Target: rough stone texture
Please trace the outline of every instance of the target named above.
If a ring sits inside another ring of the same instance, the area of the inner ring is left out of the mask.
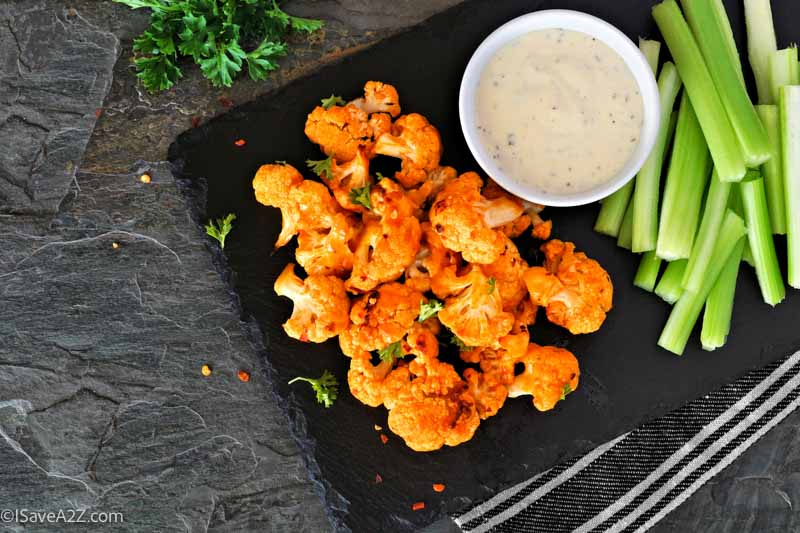
[[[190,218],[166,168],[155,165],[151,185],[142,185],[128,168],[137,158],[162,159],[171,140],[196,117],[207,118],[225,111],[221,96],[240,103],[413,24],[459,0],[361,0],[291,1],[286,9],[298,14],[326,18],[328,27],[310,43],[296,42],[281,71],[268,82],[239,81],[232,90],[213,90],[190,65],[177,88],[155,96],[141,92],[130,64],[130,40],[146,26],[147,14],[98,0],[7,0],[0,3],[0,447],[0,500],[4,508],[23,507],[40,510],[81,507],[124,513],[126,526],[114,530],[147,531],[329,531],[321,500],[261,367],[259,356],[212,261],[208,242]],[[657,531],[787,531],[800,529],[798,473],[800,413],[795,413],[653,529]],[[118,54],[112,90],[89,146],[81,172],[74,174]],[[215,368],[211,378],[201,378],[198,368],[205,361]],[[240,383],[235,374],[241,367],[252,372],[250,383]],[[63,525],[23,530],[62,531]],[[427,531],[452,531],[444,522]],[[23,531],[6,523],[2,531]],[[83,527],[101,532],[109,526]]]

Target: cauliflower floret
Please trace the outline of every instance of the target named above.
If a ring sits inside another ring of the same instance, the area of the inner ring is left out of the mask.
[[[341,207],[347,210],[363,213],[368,211],[362,204],[353,204],[351,194],[356,189],[362,189],[373,182],[369,174],[369,161],[364,146],[359,146],[355,157],[347,163],[341,164],[337,163],[335,159],[331,161],[331,176],[326,181],[332,192],[334,197]]]
[[[547,346],[541,346],[531,343],[525,356],[518,361],[525,364],[524,371],[516,377],[508,389],[509,397],[517,397],[525,395],[533,395],[533,405],[540,411],[546,411],[551,409],[568,394],[577,389],[580,373],[578,361],[572,353],[562,348]]]
[[[422,208],[427,201],[438,194],[446,184],[457,178],[457,172],[453,167],[445,166],[440,166],[428,173],[427,179],[415,189],[408,190],[407,194],[411,202],[418,208],[414,215],[422,219],[428,215]]]
[[[522,234],[525,230],[533,225],[531,233],[533,237],[541,240],[545,240],[549,239],[552,228],[552,221],[544,221],[540,215],[545,206],[524,200],[512,195],[503,189],[495,182],[491,180],[487,180],[487,184],[484,188],[483,193],[484,197],[491,199],[506,197],[512,198],[522,203],[524,209],[524,213],[513,221],[497,228],[512,239]]]
[[[589,258],[582,252],[574,253],[574,243],[551,240],[542,246],[546,259],[543,267],[532,267],[522,275],[534,304],[545,307],[548,319],[552,322],[566,328],[573,334],[590,333],[598,330],[612,306],[613,286],[609,275],[596,261]]]
[[[514,310],[515,320],[514,326],[512,329],[512,333],[527,332],[529,327],[535,323],[538,307],[532,302],[530,298],[523,298]]]
[[[416,113],[400,116],[394,123],[391,133],[385,133],[378,137],[374,147],[374,153],[395,157],[401,159],[401,169],[395,174],[395,178],[405,187],[409,188],[423,182],[428,176],[428,172],[432,171],[438,167],[442,149],[441,140],[438,130],[428,122],[424,116]]]
[[[413,263],[420,246],[421,228],[418,219],[412,215],[414,208],[399,185],[388,179],[383,179],[371,190],[370,199],[373,214],[379,218],[365,216],[365,227],[358,240],[355,251],[353,271],[346,284],[349,291],[356,292],[365,292],[371,290],[381,283],[395,280],[401,276],[407,267]]]
[[[368,81],[364,87],[364,96],[349,102],[369,114],[376,113],[387,113],[393,117],[399,116],[400,112],[399,96],[395,87],[389,84],[377,81]]]
[[[435,278],[437,293],[451,295],[445,300],[444,307],[438,314],[438,319],[456,335],[465,344],[471,346],[484,346],[491,345],[510,332],[514,322],[514,315],[503,310],[503,302],[500,292],[478,265],[470,265],[464,275],[458,275],[453,268],[444,271],[444,275],[440,275]]]
[[[431,289],[431,279],[447,267],[458,266],[460,262],[459,254],[444,247],[439,237],[428,222],[421,224],[422,232],[422,239],[420,248],[413,263],[405,270],[406,284],[413,287],[422,292],[426,292]]]
[[[371,407],[377,407],[383,404],[384,398],[384,381],[392,370],[393,362],[388,360],[375,365],[372,364],[370,352],[360,351],[351,358],[350,367],[347,377],[350,390],[352,395],[361,402]]]
[[[326,229],[331,227],[335,218],[341,211],[325,186],[317,182],[303,179],[302,175],[293,166],[286,164],[266,164],[259,168],[252,182],[257,201],[264,205],[280,208],[282,217],[282,229],[274,247],[280,248],[289,242],[293,236],[302,230]]]
[[[332,106],[326,109],[318,105],[308,116],[305,126],[305,135],[313,142],[319,145],[321,149],[326,155],[331,156],[338,161],[350,161],[356,157],[357,151],[360,146],[365,147],[368,155],[372,156],[372,149],[376,137],[386,132],[388,127],[385,120],[390,120],[387,114],[385,119],[371,120],[367,113],[353,104],[348,104],[344,106]]]
[[[430,221],[446,247],[462,253],[465,260],[471,263],[489,264],[497,260],[504,249],[507,239],[501,231],[494,229],[518,218],[523,213],[523,206],[519,201],[507,196],[494,199],[487,199],[480,194],[482,180],[475,172],[467,172],[447,184],[437,196],[430,211]]]
[[[471,368],[464,370],[464,378],[468,385],[468,389],[475,400],[476,411],[482,421],[496,414],[504,404],[508,394],[508,390],[506,386],[493,375],[480,372]]]
[[[305,231],[300,231],[298,235],[298,245],[295,255],[298,263],[311,275],[330,275],[340,277],[346,276],[351,272],[353,264],[353,249],[361,227],[360,221],[354,216],[342,213],[335,216],[330,228]]]
[[[399,283],[394,282],[381,285],[378,289],[361,296],[354,301],[350,312],[349,323],[339,336],[340,346],[344,354],[352,357],[360,351],[372,351],[384,348],[390,344],[401,340],[414,324],[418,316],[423,298],[422,293]]]
[[[526,298],[527,290],[521,276],[529,267],[520,254],[516,246],[509,238],[504,236],[505,244],[502,252],[496,261],[482,266],[483,272],[488,276],[495,279],[496,286],[502,298],[504,310],[513,312],[521,301]]]
[[[274,290],[278,295],[290,298],[294,305],[292,314],[288,321],[282,325],[289,337],[306,342],[320,343],[343,332],[349,323],[348,314],[350,303],[341,279],[331,276],[308,276],[304,281],[294,274],[294,264],[289,263],[275,281]]]

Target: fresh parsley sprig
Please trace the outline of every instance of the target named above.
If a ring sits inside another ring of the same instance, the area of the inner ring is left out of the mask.
[[[331,96],[326,98],[321,99],[321,106],[326,110],[334,106],[345,106],[345,100],[340,96],[335,95],[331,94]]]
[[[324,179],[330,179],[332,175],[332,163],[333,159],[330,155],[328,158],[320,160],[306,160],[306,164],[310,170],[316,174]]]
[[[427,302],[421,302],[420,306],[420,310],[418,320],[419,322],[423,322],[429,318],[437,316],[438,312],[444,308],[444,306],[441,302],[434,298],[430,298]]]
[[[236,214],[231,213],[222,218],[218,218],[216,222],[212,219],[206,224],[205,229],[207,234],[218,241],[223,250],[225,246],[225,241],[233,226],[232,223],[236,218]]]
[[[180,57],[191,57],[214,86],[230,87],[240,71],[246,66],[249,76],[256,81],[262,80],[279,67],[277,59],[287,54],[285,38],[288,32],[311,33],[323,27],[323,21],[289,15],[281,9],[277,0],[113,0],[134,9],[151,8],[150,26],[133,43],[137,76],[148,91],[169,90],[183,75],[177,64]]]
[[[317,403],[323,404],[327,408],[332,406],[338,395],[338,382],[335,377],[326,369],[319,378],[297,377],[288,382],[290,385],[298,381],[305,381],[311,385],[316,394]]]
[[[370,211],[372,208],[371,204],[370,195],[371,187],[369,183],[363,187],[359,188],[353,188],[349,193],[349,198],[351,202],[355,205],[361,205]]]
[[[392,362],[396,359],[401,358],[405,355],[405,353],[402,347],[402,341],[397,341],[377,351],[380,358],[382,362]]]

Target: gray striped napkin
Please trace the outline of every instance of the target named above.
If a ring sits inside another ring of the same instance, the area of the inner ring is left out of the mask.
[[[584,456],[566,462],[506,490],[454,519],[463,531],[473,533],[494,532],[509,533],[610,532],[639,532],[646,531],[684,501],[702,485],[728,465],[768,431],[800,405],[800,351],[765,367],[750,372],[736,381],[683,407],[600,446]]]

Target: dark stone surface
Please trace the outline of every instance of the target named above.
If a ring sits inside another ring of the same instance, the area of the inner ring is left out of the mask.
[[[190,65],[178,87],[158,95],[145,94],[136,84],[130,61],[130,40],[146,26],[147,15],[103,0],[7,0],[0,2],[0,454],[0,499],[3,508],[24,507],[39,510],[80,507],[125,513],[123,531],[323,531],[331,529],[315,485],[261,366],[259,356],[212,260],[209,244],[190,217],[167,169],[155,165],[152,185],[142,185],[128,170],[136,159],[163,159],[170,141],[197,117],[204,119],[226,111],[221,95],[239,104],[419,21],[458,0],[337,0],[288,2],[288,9],[297,14],[325,17],[329,25],[309,43],[298,42],[279,73],[267,82],[240,81],[230,90],[212,89]],[[800,413],[793,414],[658,525],[653,531],[705,531],[780,532],[800,529],[798,468]],[[112,86],[77,176],[76,170],[110,82]],[[203,378],[198,371],[205,361],[215,368],[211,377]],[[249,384],[235,378],[239,368],[252,372]],[[24,531],[63,531],[63,524]],[[428,531],[451,531],[446,522]],[[106,532],[110,526],[80,526]],[[7,523],[2,531],[23,531]]]

